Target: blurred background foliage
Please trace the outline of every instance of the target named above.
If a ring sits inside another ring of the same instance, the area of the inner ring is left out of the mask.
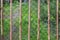
[[[40,40],[48,40],[48,32],[47,31],[49,30],[47,29],[48,28],[48,21],[47,20],[48,20],[48,11],[47,10],[48,10],[48,4],[47,4],[47,0],[41,0],[41,6],[40,7],[41,7],[41,13],[40,13],[40,17],[41,19],[40,19]],[[19,10],[20,7],[19,7],[19,0],[13,0],[13,5],[12,5],[12,14],[13,14],[13,19],[12,19],[12,23],[14,24],[12,26],[13,26],[13,40],[20,40],[18,39],[18,35],[19,35],[19,27],[20,25],[19,25],[20,24],[19,21],[20,21],[20,15],[19,14],[20,11]],[[31,0],[31,35],[30,36],[31,36],[31,40],[37,40],[37,26],[38,24],[37,24],[37,18],[38,18],[38,0]],[[28,11],[29,9],[28,9],[28,0],[22,0],[22,40],[28,40]],[[4,21],[3,21],[3,24],[4,24],[4,36],[5,36],[5,40],[9,40],[9,32],[10,30],[9,27],[10,27],[10,20],[9,17],[10,17],[10,4],[9,3],[11,2],[9,0],[4,0],[4,12],[3,11]],[[51,24],[51,40],[56,40],[56,0],[50,0],[50,13],[51,15],[50,15],[50,22],[52,22],[50,23]],[[59,17],[60,17],[60,7],[59,7]],[[60,3],[59,3],[59,6],[60,6]],[[60,24],[60,21],[59,21],[59,24]],[[60,20],[60,19],[59,19]],[[15,31],[16,30],[16,31]]]

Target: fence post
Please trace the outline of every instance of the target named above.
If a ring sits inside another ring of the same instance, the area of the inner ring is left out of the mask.
[[[28,21],[28,40],[30,40],[30,4],[31,0],[29,0],[29,10]]]
[[[4,36],[3,29],[3,0],[1,0],[1,40],[4,40]]]
[[[40,40],[40,0],[38,0],[38,22],[37,33],[37,40]]]
[[[47,0],[48,4],[48,40],[50,40],[50,0]]]
[[[10,0],[10,40],[12,40],[12,0]]]
[[[22,8],[21,10],[22,6],[22,0],[20,0],[20,22],[19,33],[19,40],[22,40]]]
[[[56,0],[56,40],[58,40],[58,0]]]

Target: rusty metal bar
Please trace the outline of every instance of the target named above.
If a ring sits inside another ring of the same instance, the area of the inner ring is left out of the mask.
[[[22,6],[22,0],[20,0],[20,22],[19,33],[19,40],[22,40],[22,8],[21,10]]]
[[[29,10],[28,21],[28,40],[30,40],[30,4],[31,0],[29,0]]]
[[[56,0],[56,40],[58,40],[58,0]]]
[[[40,40],[40,0],[38,0],[38,22],[37,33],[37,40]]]
[[[12,40],[12,0],[10,0],[10,40]]]
[[[3,28],[3,0],[1,0],[1,40],[4,40]]]
[[[48,40],[50,40],[50,0],[47,0],[48,4]]]

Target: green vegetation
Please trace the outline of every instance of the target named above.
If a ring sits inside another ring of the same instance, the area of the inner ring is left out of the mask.
[[[40,18],[41,16],[40,23],[40,39],[43,40],[48,40],[48,34],[47,29],[48,31],[47,27],[48,28],[47,24],[48,16],[47,9],[48,11],[47,5],[49,5],[45,3],[41,3],[41,13]],[[34,1],[32,1],[31,4],[31,40],[37,40],[37,22],[38,14],[37,16],[38,10],[38,4],[37,6],[38,3]],[[28,40],[28,37],[27,39],[28,35],[28,3],[24,3],[23,1],[22,6],[22,39],[24,40]],[[56,19],[55,21],[56,17],[56,2],[57,1],[53,0],[50,2],[50,7],[51,19],[50,18],[51,24],[51,40],[56,40],[56,37],[55,39],[56,36],[55,34],[56,30],[55,32],[56,24]],[[9,33],[9,29],[10,23],[9,25],[10,21],[9,23],[10,19],[9,18],[5,18],[7,19],[4,19],[4,34],[5,36]],[[6,3],[5,5],[4,3],[4,15],[7,16],[11,14],[9,14],[10,10],[10,6]],[[15,18],[17,19],[13,21],[15,21],[15,27],[16,25],[18,29],[19,25],[19,19],[21,18]],[[18,2],[14,2],[13,5],[13,10],[15,10],[18,6],[16,6],[20,4]],[[12,12],[14,13],[15,11]],[[54,30],[54,31],[53,32],[53,30]]]

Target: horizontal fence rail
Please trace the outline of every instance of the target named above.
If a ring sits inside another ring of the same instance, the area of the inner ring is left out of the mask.
[[[33,0],[28,0],[29,4],[28,2],[28,8],[29,6],[28,11],[28,40],[31,40],[30,34],[31,30],[30,32],[31,28],[30,29],[31,25],[31,1]],[[20,14],[19,12],[20,16],[19,17],[20,19],[19,24],[20,22],[19,27],[19,40],[22,40],[23,36],[22,38],[22,0],[18,0],[20,1],[19,6],[19,10]],[[38,24],[37,29],[37,40],[40,40],[40,18],[41,14],[40,16],[41,12],[40,14],[41,9],[40,5],[41,7],[41,0],[38,0],[38,14],[37,12],[38,16],[38,20],[37,18],[38,23],[37,26]],[[48,40],[51,40],[50,34],[51,36],[50,32],[51,34],[50,27],[51,29],[50,23],[51,25],[50,20],[50,15],[51,17],[50,12],[50,0],[47,0],[47,3],[48,7],[47,5],[48,9],[47,12],[48,10]],[[0,11],[1,15],[0,14],[1,17],[1,40],[4,40],[4,32],[3,19],[3,0],[1,0],[1,13]],[[58,0],[56,0],[56,40],[59,40],[58,33],[58,10],[59,12],[58,7],[58,2],[59,4]],[[10,40],[13,40],[12,33],[13,32],[12,29],[12,0],[10,0]],[[24,9],[23,8],[23,10],[24,10]]]

